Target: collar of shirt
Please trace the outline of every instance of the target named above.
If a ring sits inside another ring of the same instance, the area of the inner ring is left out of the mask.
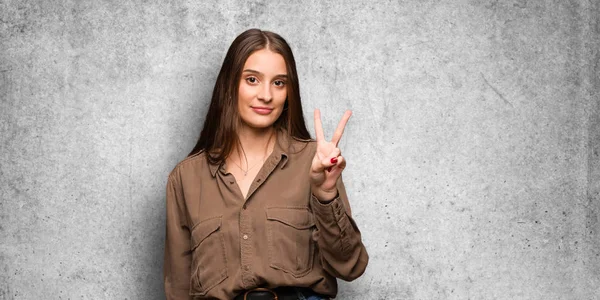
[[[294,147],[297,144],[292,141],[293,140],[287,133],[286,129],[279,129],[276,133],[276,140],[273,151],[269,157],[278,157],[280,164],[280,168],[283,169],[287,162],[288,158],[288,153],[293,150]],[[209,162],[209,166],[212,177],[215,177],[218,170],[223,167],[223,162],[220,164],[214,164]]]

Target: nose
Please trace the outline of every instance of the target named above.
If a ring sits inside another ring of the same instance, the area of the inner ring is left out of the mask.
[[[258,95],[258,99],[265,102],[270,102],[272,99],[271,86],[268,84],[262,84],[259,91]]]

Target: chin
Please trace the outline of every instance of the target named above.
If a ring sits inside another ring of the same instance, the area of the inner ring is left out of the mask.
[[[270,122],[272,123],[251,123],[249,124],[247,123],[248,126],[255,129],[265,129],[270,127],[273,126],[274,122]]]
[[[242,124],[250,128],[257,129],[263,129],[267,128],[271,126],[275,123],[275,120],[246,120],[242,119]]]

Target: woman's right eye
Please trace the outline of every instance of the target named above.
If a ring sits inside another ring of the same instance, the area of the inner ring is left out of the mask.
[[[253,84],[257,82],[257,78],[253,77],[250,77],[246,78],[246,81],[249,83]]]

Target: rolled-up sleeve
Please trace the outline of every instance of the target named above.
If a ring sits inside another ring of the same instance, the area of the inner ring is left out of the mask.
[[[348,281],[354,280],[364,273],[368,262],[368,255],[366,249],[361,240],[361,234],[355,222],[352,217],[348,199],[343,182],[340,176],[336,184],[338,190],[338,194],[332,201],[325,203],[321,202],[312,193],[311,198],[311,207],[315,216],[316,224],[319,233],[317,241],[319,247],[321,258],[321,262],[325,270],[334,276],[342,279]]]
[[[185,204],[182,192],[181,184],[176,172],[172,172],[169,176],[167,183],[166,194],[166,233],[164,257],[163,274],[165,292],[167,300],[192,299],[189,294],[190,286],[190,266],[191,262],[190,241],[190,232],[187,224]]]

